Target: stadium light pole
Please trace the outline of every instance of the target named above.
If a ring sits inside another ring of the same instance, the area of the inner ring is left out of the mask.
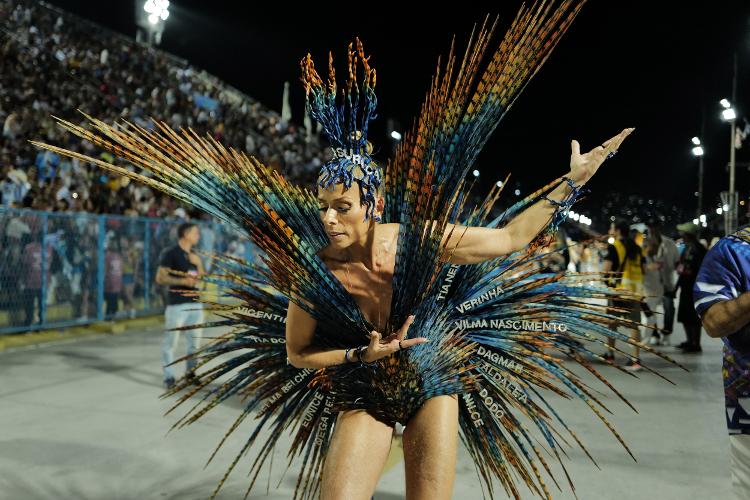
[[[169,0],[144,0],[136,3],[136,23],[138,27],[137,40],[147,43],[149,45],[159,45],[166,21],[170,15],[169,8],[170,4]]]
[[[729,209],[725,213],[725,234],[731,234],[736,230],[737,224],[737,198],[735,182],[736,169],[735,154],[735,146],[736,124],[737,113],[733,105],[736,101],[737,73],[737,54],[735,51],[733,61],[732,102],[725,98],[720,101],[722,108],[721,116],[723,120],[730,123],[730,148],[729,171],[729,189],[726,197],[726,201],[721,200],[727,204]]]
[[[726,99],[722,99],[720,103],[723,108],[721,114],[722,119],[730,123],[730,147],[729,170],[729,187],[725,202],[729,209],[725,211],[725,234],[729,234],[733,233],[736,227],[737,216],[736,183],[735,141],[736,127],[736,111],[732,106],[731,102]]]
[[[692,150],[692,154],[697,157],[699,161],[698,184],[698,200],[697,215],[702,214],[703,192],[704,161],[703,160],[705,152],[700,139],[697,137],[693,137],[692,142],[693,146]]]

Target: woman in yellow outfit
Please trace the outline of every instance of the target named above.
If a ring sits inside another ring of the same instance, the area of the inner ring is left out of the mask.
[[[603,264],[603,272],[610,272],[614,274],[610,281],[610,286],[638,294],[642,294],[643,286],[643,256],[641,247],[630,237],[630,231],[628,222],[621,220],[612,223],[609,233],[615,241],[609,245]],[[622,317],[622,321],[613,327],[621,326],[629,330],[631,338],[640,342],[639,324],[641,319],[641,310],[632,307],[632,303],[612,300],[610,305],[617,310],[612,313]],[[629,371],[641,371],[639,347],[634,345],[632,357],[626,366]],[[608,339],[609,351],[604,358],[614,362],[614,354],[615,338]]]

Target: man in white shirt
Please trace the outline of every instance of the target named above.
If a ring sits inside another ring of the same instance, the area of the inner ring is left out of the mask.
[[[662,263],[661,272],[661,278],[664,289],[664,293],[662,303],[664,311],[663,318],[663,326],[659,332],[655,331],[652,337],[649,341],[652,344],[657,344],[668,345],[673,328],[675,313],[674,301],[675,297],[675,269],[679,259],[679,252],[674,240],[662,234],[660,230],[660,224],[658,220],[652,219],[647,224],[649,237],[654,239],[658,242],[659,248],[655,260]]]

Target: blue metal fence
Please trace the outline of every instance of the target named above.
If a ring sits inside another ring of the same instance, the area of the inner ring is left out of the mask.
[[[158,314],[164,309],[166,289],[156,284],[154,280],[162,252],[177,243],[177,228],[183,221],[175,219],[160,219],[79,213],[60,213],[0,208],[0,334],[85,324],[98,321]],[[246,239],[221,225],[212,222],[198,221],[202,237],[197,249],[201,254],[226,253],[249,260],[255,259],[255,249]],[[213,265],[211,257],[205,257],[204,266],[209,272]]]

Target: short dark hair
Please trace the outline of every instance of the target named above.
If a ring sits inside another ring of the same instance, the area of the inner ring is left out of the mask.
[[[624,219],[618,218],[613,222],[614,228],[620,232],[623,238],[628,238],[630,234],[630,224]]]
[[[192,228],[197,226],[195,223],[187,222],[181,224],[178,228],[178,238],[183,238],[188,231]]]
[[[627,259],[637,259],[641,252],[641,250],[631,235],[630,225],[628,221],[624,219],[616,219],[613,223],[616,230],[620,231],[621,239],[625,247]]]

